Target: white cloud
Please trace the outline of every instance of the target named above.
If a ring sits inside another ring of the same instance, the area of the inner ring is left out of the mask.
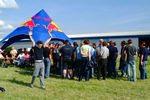
[[[4,38],[6,36],[11,32],[13,32],[11,31],[15,28],[13,26],[9,24],[2,20],[0,20],[0,39]]]
[[[14,27],[12,25],[8,24],[2,20],[0,20],[0,33],[2,33],[13,29]]]
[[[15,0],[0,0],[0,8],[18,8],[18,6]]]

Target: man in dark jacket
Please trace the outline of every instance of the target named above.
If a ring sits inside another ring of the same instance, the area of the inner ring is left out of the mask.
[[[74,48],[70,45],[68,40],[66,40],[64,41],[65,45],[66,46],[63,46],[60,50],[61,55],[63,60],[63,78],[66,78],[67,69],[68,70],[70,75],[71,79],[73,78],[72,63],[72,58],[74,50]]]
[[[123,78],[124,74],[125,72],[127,76],[127,69],[125,61],[125,57],[124,50],[125,52],[126,43],[127,42],[123,41],[121,43],[121,51],[120,56],[121,54],[120,61],[120,66],[122,75],[121,75]]]
[[[144,80],[146,77],[147,79],[147,75],[146,70],[145,68],[147,63],[148,55],[149,50],[147,49],[145,45],[147,44],[144,42],[143,42],[139,45],[141,46],[140,55],[140,64],[139,68],[140,72],[140,78]]]
[[[116,60],[118,56],[118,51],[117,47],[112,46],[114,45],[112,41],[108,42],[110,43],[110,46],[108,46],[109,52],[108,65],[108,77],[111,77],[113,71],[114,75],[114,78],[117,78],[118,72],[117,74],[116,64]]]

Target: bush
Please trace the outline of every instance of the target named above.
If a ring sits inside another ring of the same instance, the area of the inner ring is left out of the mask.
[[[9,54],[11,50],[12,47],[7,47],[4,51],[7,53],[5,54]]]

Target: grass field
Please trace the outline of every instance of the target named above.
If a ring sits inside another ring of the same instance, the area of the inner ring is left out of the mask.
[[[29,68],[23,68],[23,69],[15,67],[8,68],[4,68],[0,67],[0,87],[3,87],[7,90],[2,94],[0,94],[0,100],[150,100],[150,80],[149,76],[148,79],[144,80],[140,80],[139,78],[140,76],[138,68],[138,59],[137,62],[137,82],[132,82],[127,81],[127,78],[123,78],[119,77],[118,79],[112,79],[100,80],[92,79],[88,82],[83,81],[78,83],[77,79],[73,80],[67,80],[69,79],[64,80],[62,79],[58,76],[52,75],[50,79],[45,79],[45,82],[46,90],[44,90],[40,89],[40,83],[39,78],[36,79],[34,88],[30,88],[30,82],[32,77],[32,73],[33,69]],[[148,62],[146,69],[147,69],[147,72],[150,76],[150,62]],[[119,70],[119,75],[121,74]]]

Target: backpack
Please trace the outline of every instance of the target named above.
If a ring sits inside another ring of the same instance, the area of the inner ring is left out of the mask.
[[[0,94],[1,94],[5,91],[6,91],[4,88],[0,87]]]

